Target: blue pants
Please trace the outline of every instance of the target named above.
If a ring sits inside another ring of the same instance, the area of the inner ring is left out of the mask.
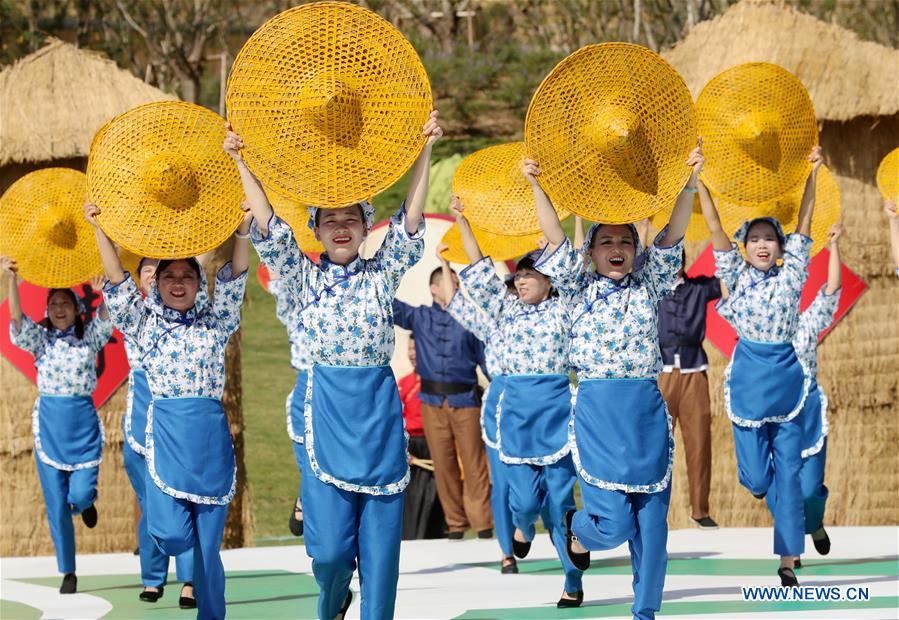
[[[136,494],[141,508],[141,515],[138,527],[138,541],[140,552],[141,575],[143,586],[148,587],[157,587],[166,585],[169,566],[169,556],[161,552],[157,545],[149,535],[147,525],[147,512],[145,504],[145,488],[147,476],[146,463],[144,456],[134,451],[126,441],[123,447],[124,464],[127,475]],[[193,582],[193,549],[176,556],[176,574],[179,582]]]
[[[513,465],[503,464],[504,474],[507,478],[510,490],[509,503],[514,526],[521,531],[528,540],[532,540],[535,535],[535,524],[542,511],[546,509],[550,522],[548,526],[550,536],[562,563],[565,576],[565,592],[574,593],[582,590],[582,572],[572,565],[566,549],[566,533],[565,517],[568,511],[576,508],[573,491],[577,476],[571,455],[567,455],[555,463],[543,466],[520,464]]]
[[[584,508],[574,515],[572,530],[578,536],[580,544],[590,551],[613,549],[628,541],[632,565],[634,600],[632,611],[634,617],[643,620],[652,620],[661,606],[667,563],[668,512],[671,492],[671,484],[659,493],[628,493],[621,491],[601,489],[585,482],[581,486]]]
[[[827,442],[825,437],[823,446],[819,452],[802,460],[800,472],[800,486],[803,499],[804,511],[804,530],[806,534],[812,534],[823,526],[823,520],[828,494],[828,490],[824,483]],[[776,487],[772,486],[766,496],[767,505],[772,515],[776,513],[777,498]]]
[[[514,527],[511,511],[509,505],[509,487],[508,478],[505,474],[506,465],[500,461],[497,449],[485,446],[488,458],[491,483],[491,501],[496,537],[502,552],[506,558],[513,555],[512,546]]]
[[[300,480],[298,486],[297,497],[300,498],[302,489],[302,475],[304,471],[306,460],[305,444],[300,444],[291,440],[291,443],[300,475]]]
[[[757,428],[732,424],[735,443],[739,482],[753,494],[757,496],[769,493],[773,490],[776,494],[777,500],[774,512],[774,553],[781,556],[800,556],[804,551],[804,514],[800,475],[802,465],[801,452],[801,425],[798,417],[786,423],[767,423]]]
[[[304,477],[302,488],[306,548],[307,554],[313,559],[312,570],[320,589],[318,608],[319,619],[331,619],[337,614],[345,600],[358,558],[361,592],[361,618],[366,619],[393,618],[399,572],[399,559],[403,517],[404,493],[380,496],[346,491],[322,482],[313,474]]]
[[[145,484],[145,502],[148,533],[164,555],[176,556],[193,551],[193,585],[198,607],[198,620],[222,620],[225,616],[225,573],[221,559],[220,550],[228,509],[227,505],[198,504],[164,494],[148,475]]]
[[[79,514],[95,502],[97,495],[98,466],[69,472],[56,469],[42,462],[35,451],[38,473],[44,497],[51,537],[54,544],[59,572],[64,574],[75,572],[75,542],[72,515]]]

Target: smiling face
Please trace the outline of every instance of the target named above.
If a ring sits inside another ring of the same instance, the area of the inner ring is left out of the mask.
[[[620,280],[632,271],[636,250],[632,229],[626,225],[601,225],[595,232],[590,250],[590,255],[597,272],[614,280]]]
[[[338,264],[346,265],[358,256],[360,247],[367,234],[362,207],[358,204],[343,208],[331,209],[319,209],[316,214],[316,225],[314,229],[315,236],[323,245],[330,261]]]
[[[153,280],[156,275],[156,271],[160,261],[157,259],[144,258],[141,262],[138,272],[139,287],[145,295],[149,293]]]
[[[48,300],[47,315],[52,326],[60,331],[64,331],[70,327],[75,323],[76,313],[76,308],[71,295],[64,291],[57,291],[52,294]]]
[[[185,312],[194,306],[200,285],[200,278],[192,265],[185,260],[176,260],[166,265],[164,269],[156,275],[158,289],[162,298],[164,305],[180,312]]]
[[[761,221],[753,224],[747,232],[745,246],[746,253],[748,262],[754,267],[765,272],[775,265],[778,259],[782,257],[782,248],[775,227],[769,222]]]
[[[545,300],[549,295],[551,284],[550,278],[531,268],[521,268],[516,271],[514,278],[515,287],[522,302],[528,304],[537,304]]]

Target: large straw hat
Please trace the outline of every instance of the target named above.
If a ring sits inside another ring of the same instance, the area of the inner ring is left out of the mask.
[[[896,148],[886,155],[879,165],[876,177],[878,189],[885,200],[890,200],[895,201],[899,200],[899,148]]]
[[[525,128],[526,151],[542,167],[538,181],[556,207],[571,211],[591,220],[606,223],[628,223],[642,219],[672,205],[692,172],[684,163],[696,143],[697,133],[691,96],[683,80],[671,66],[658,55],[643,47],[621,43],[608,43],[582,48],[561,61],[541,83],[530,103]]]
[[[196,256],[219,246],[232,234],[244,216],[240,209],[243,193],[236,165],[221,147],[225,136],[224,120],[216,114],[195,104],[166,101],[138,106],[115,118],[99,130],[93,141],[87,168],[89,197],[102,210],[97,220],[108,236],[120,246],[140,256],[159,258],[183,258]]]
[[[538,241],[543,237],[542,233],[528,235],[512,236],[496,235],[492,233],[473,228],[474,235],[484,256],[488,256],[495,261],[502,261],[518,257],[538,248]],[[448,261],[461,264],[468,264],[469,260],[464,250],[460,231],[458,224],[454,224],[444,235],[440,242],[449,246],[442,254]]]
[[[280,13],[261,26],[244,45],[234,63],[228,83],[227,102],[229,121],[245,143],[244,159],[263,184],[302,204],[323,207],[343,207],[365,200],[391,186],[414,162],[426,141],[422,131],[433,105],[427,74],[415,50],[395,27],[369,10],[344,2],[321,2],[300,6]]]
[[[93,227],[87,222],[83,214],[87,183],[84,173],[68,168],[46,168],[29,173],[10,186],[0,199],[0,255],[9,256],[17,261],[20,275],[29,283],[48,288],[67,288],[78,285],[102,273],[102,266],[97,248]]]
[[[712,192],[728,200],[759,203],[771,200],[790,192],[806,178],[811,167],[806,158],[818,139],[815,113],[808,93],[798,78],[779,66],[767,63],[749,63],[732,67],[713,78],[703,89],[696,102],[696,112],[706,160],[702,173],[702,179]]]
[[[309,215],[306,207],[299,204],[271,189],[267,189],[266,193],[276,214],[289,225],[293,232],[297,243],[303,252],[319,254],[325,251],[324,247],[315,237],[314,233],[308,226]]]
[[[522,167],[525,156],[525,146],[523,142],[513,142],[480,149],[462,160],[454,174],[452,191],[459,196],[466,209],[466,216],[474,227],[494,234],[507,236],[532,235],[541,231],[536,215],[533,191],[523,174]],[[554,204],[561,220],[567,218],[571,213]]]

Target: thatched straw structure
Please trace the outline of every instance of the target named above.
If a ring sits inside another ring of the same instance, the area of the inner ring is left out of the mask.
[[[682,74],[695,97],[718,72],[744,62],[765,61],[780,65],[797,75],[809,90],[819,121],[821,139],[828,167],[836,174],[842,196],[843,219],[847,230],[841,245],[845,264],[869,284],[869,290],[820,346],[820,382],[830,401],[830,428],[826,482],[831,492],[824,523],[844,525],[895,524],[899,521],[899,425],[895,420],[899,403],[899,293],[888,247],[888,232],[875,183],[875,171],[882,157],[899,143],[899,83],[896,79],[899,51],[859,39],[852,33],[780,4],[756,0],[745,0],[715,19],[698,24],[682,42],[663,55]],[[763,504],[738,485],[731,428],[723,409],[722,381],[726,358],[709,345],[713,414],[713,448],[712,513],[722,526],[760,526],[772,523]],[[691,526],[684,461],[682,455],[677,459],[670,517],[672,527]],[[691,260],[703,249],[703,243],[687,250]]]
[[[60,41],[55,41],[0,73],[0,192],[30,170],[50,166],[65,166],[83,169],[94,132],[111,118],[136,105],[174,97],[145,84],[98,54],[81,50]],[[53,554],[34,458],[30,418],[37,389],[4,358],[0,358],[0,384],[4,393],[0,403],[0,556]],[[123,467],[121,422],[127,389],[124,384],[99,411],[106,430],[105,458],[100,468],[98,508],[101,516],[98,527],[89,531],[76,519],[76,539],[79,552],[131,551],[136,544],[134,495]],[[238,467],[238,493],[230,507],[225,534],[225,547],[242,546],[251,539],[252,522],[243,457],[243,417],[241,405],[240,333],[233,337],[227,351],[227,381],[223,399],[233,435]],[[1,278],[0,303],[5,299],[7,289],[5,279]],[[224,262],[216,256],[208,267],[216,268]]]
[[[99,128],[112,118],[137,105],[176,97],[145,83],[100,54],[80,49],[57,39],[52,39],[48,45],[0,72],[0,193],[24,173],[51,161],[58,166],[61,160],[83,169],[93,136]]]

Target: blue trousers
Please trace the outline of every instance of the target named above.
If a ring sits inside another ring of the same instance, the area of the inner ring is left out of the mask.
[[[803,499],[804,513],[804,530],[807,535],[813,533],[822,527],[826,504],[829,493],[824,483],[827,442],[825,437],[823,446],[819,452],[802,460],[800,472],[800,486]],[[776,514],[777,498],[776,486],[772,486],[765,498],[771,515]]]
[[[141,511],[141,515],[138,526],[138,541],[140,552],[141,575],[143,586],[148,587],[157,587],[166,585],[169,566],[169,557],[160,550],[149,534],[147,526],[147,512],[145,504],[145,492],[147,476],[146,460],[144,456],[134,451],[126,441],[123,447],[124,464],[127,475],[137,496]],[[177,579],[181,582],[193,582],[193,550],[191,549],[175,557]]]
[[[353,574],[358,562],[361,591],[361,616],[363,620],[392,618],[394,614],[402,533],[404,493],[380,496],[346,491],[321,481],[313,474],[304,477],[302,489],[306,551],[313,561],[312,566],[314,576],[320,588],[318,611],[319,618],[328,619],[335,617],[345,600]]]
[[[621,491],[600,489],[583,481],[581,488],[584,507],[573,516],[572,529],[586,549],[593,551],[613,549],[628,541],[632,565],[634,600],[632,611],[634,617],[643,620],[652,620],[661,606],[667,563],[668,512],[671,492],[671,484],[659,493],[628,493]]]
[[[145,483],[145,502],[148,533],[164,555],[177,556],[193,551],[193,585],[198,607],[198,620],[222,620],[225,616],[225,573],[220,554],[220,550],[228,509],[227,505],[198,504],[168,495],[158,488],[148,474]]]
[[[488,458],[491,483],[491,503],[496,537],[502,552],[505,557],[513,556],[512,547],[513,534],[515,527],[512,520],[512,515],[509,505],[509,485],[505,470],[507,466],[500,461],[498,450],[485,446]]]
[[[304,471],[306,460],[306,453],[304,444],[300,444],[291,440],[290,442],[292,446],[300,476],[300,480],[298,486],[297,497],[300,498],[302,490],[302,475]]]
[[[800,556],[804,551],[804,516],[803,499],[800,481],[801,457],[801,439],[802,431],[799,417],[784,423],[767,423],[760,427],[744,427],[732,423],[735,444],[739,482],[755,496],[776,492],[777,501],[773,512],[774,524],[774,553],[781,556]]]
[[[551,539],[562,563],[565,576],[565,592],[574,593],[582,590],[582,572],[572,565],[566,549],[565,524],[565,516],[568,511],[576,508],[573,491],[577,476],[571,455],[567,455],[555,463],[542,466],[524,464],[511,465],[503,463],[504,475],[508,478],[509,490],[509,504],[512,516],[513,525],[523,533],[528,540],[532,540],[535,535],[535,525],[540,514],[545,509],[550,521],[548,527]]]
[[[42,462],[35,451],[38,474],[44,498],[51,537],[54,544],[59,572],[64,574],[75,572],[75,542],[72,515],[77,515],[94,503],[97,497],[97,483],[99,467],[92,467],[69,472],[56,469]]]

